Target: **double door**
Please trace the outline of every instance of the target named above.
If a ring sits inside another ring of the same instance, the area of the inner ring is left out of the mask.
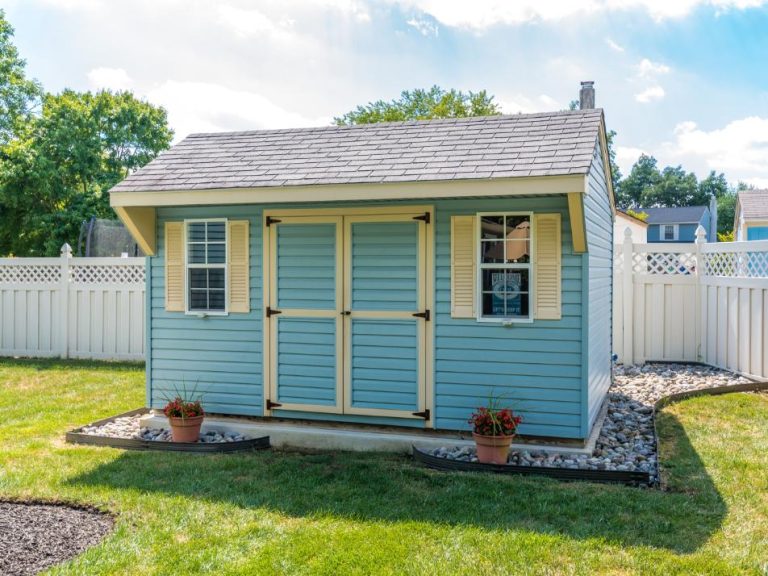
[[[270,213],[266,216],[265,253],[269,281],[266,304],[268,343],[267,392],[266,409],[275,415],[298,411],[429,420],[428,362],[429,358],[431,292],[430,211],[421,209],[396,213],[369,210],[335,214],[327,211]]]

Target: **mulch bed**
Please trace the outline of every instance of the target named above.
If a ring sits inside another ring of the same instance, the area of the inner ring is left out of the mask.
[[[62,504],[14,502],[0,501],[0,573],[4,576],[22,576],[36,574],[45,569],[74,557],[100,542],[113,528],[113,518],[107,514],[92,509],[80,508]]]

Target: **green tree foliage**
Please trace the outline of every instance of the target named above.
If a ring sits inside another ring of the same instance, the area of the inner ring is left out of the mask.
[[[38,82],[26,78],[25,71],[25,61],[19,57],[17,47],[11,42],[15,31],[5,17],[4,11],[0,8],[0,145],[6,145],[18,131],[23,129],[23,125],[29,118],[38,105],[42,94],[42,89]]]
[[[169,146],[172,138],[165,110],[138,99],[128,92],[80,93],[68,89],[59,94],[44,94],[39,84],[25,77],[24,63],[12,42],[13,30],[0,9],[0,255],[34,256],[57,255],[64,241],[76,246],[81,223],[91,217],[114,218],[114,212],[110,209],[107,191],[130,172],[144,165]]]
[[[339,117],[333,119],[338,126],[397,121],[496,115],[501,114],[499,107],[493,101],[494,97],[488,95],[485,90],[467,93],[453,89],[445,90],[435,85],[428,90],[418,89],[402,92],[399,99],[388,101],[380,100],[356,107],[355,109]]]
[[[125,92],[80,93],[65,89],[61,94],[44,96],[41,114],[29,120],[25,134],[5,147],[5,157],[0,165],[0,252],[20,255],[56,255],[64,241],[74,245],[78,237],[81,222],[92,217],[115,218],[110,208],[107,191],[131,171],[141,167],[170,145],[172,132],[167,125],[166,112]]]

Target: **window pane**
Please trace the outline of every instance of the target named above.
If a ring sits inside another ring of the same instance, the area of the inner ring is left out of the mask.
[[[529,270],[525,269],[497,270],[482,270],[482,316],[507,317],[529,317]]]
[[[205,222],[196,222],[194,223],[188,223],[188,239],[193,242],[200,241],[200,242],[205,241]]]
[[[483,241],[481,244],[481,262],[486,263],[504,263],[504,241]]]
[[[502,239],[504,236],[504,216],[483,216],[481,219],[481,239]]]
[[[225,310],[225,290],[209,290],[209,310]]]
[[[208,269],[208,286],[212,289],[225,289],[225,270],[221,268]]]
[[[205,244],[188,244],[188,255],[189,263],[198,264],[205,263]]]
[[[207,240],[210,242],[217,241],[221,242],[225,241],[225,222],[207,222]]]
[[[529,236],[530,224],[530,216],[526,215],[521,216],[506,216],[506,234],[508,238],[515,237],[523,237],[527,238]],[[522,236],[516,235],[511,235],[514,233],[520,233],[520,231],[524,231],[526,233]]]
[[[225,244],[221,243],[216,243],[212,244],[208,244],[208,263],[225,263],[226,259],[226,248]]]
[[[530,260],[530,242],[526,240],[506,240],[506,262],[513,263],[528,263]]]
[[[189,302],[189,310],[208,310],[208,294],[206,290],[194,290],[194,289],[190,291]]]
[[[189,269],[189,281],[191,289],[205,289],[208,287],[207,278],[207,269],[197,269]]]

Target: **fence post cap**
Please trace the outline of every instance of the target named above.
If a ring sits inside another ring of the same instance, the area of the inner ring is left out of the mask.
[[[707,234],[705,229],[702,225],[698,225],[695,235],[696,235],[696,242],[699,243],[705,243],[706,241]]]
[[[624,231],[624,236],[626,241],[627,240],[631,239],[632,235],[632,231],[630,227],[628,226],[627,226]]]
[[[61,256],[71,257],[72,255],[72,250],[71,246],[67,243],[66,244],[65,242],[61,248]]]

